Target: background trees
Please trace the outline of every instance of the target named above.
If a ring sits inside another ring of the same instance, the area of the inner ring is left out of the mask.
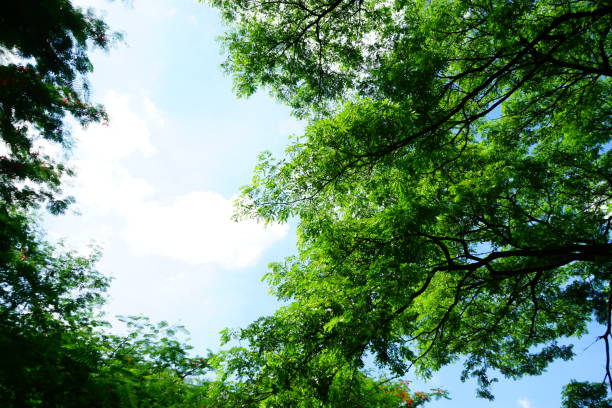
[[[62,213],[73,199],[61,194],[62,177],[71,173],[60,160],[73,144],[65,120],[68,113],[82,125],[107,120],[103,108],[88,102],[88,87],[85,75],[93,69],[87,51],[92,45],[106,49],[112,40],[118,38],[93,12],[76,8],[67,0],[25,0],[0,4],[0,348],[3,356],[0,362],[0,405],[4,407],[195,407],[204,404],[206,359],[188,356],[189,347],[177,335],[177,329],[164,323],[155,326],[139,316],[128,321],[128,334],[121,336],[108,334],[96,308],[103,303],[109,280],[94,269],[99,253],[84,257],[47,242],[44,233],[37,225],[34,210],[44,203],[52,213]],[[61,153],[57,158],[47,154],[46,144],[59,145]]]
[[[4,206],[11,205],[21,208],[46,202],[51,212],[61,212],[71,201],[59,194],[61,176],[69,171],[60,162],[41,151],[41,141],[49,142],[68,149],[72,142],[63,120],[68,113],[83,125],[107,120],[101,106],[88,103],[88,86],[85,75],[93,69],[87,54],[88,48],[94,46],[106,49],[112,40],[118,38],[117,34],[111,33],[105,23],[91,12],[73,7],[69,0],[34,1],[28,0],[19,2],[9,2],[1,6],[0,59],[0,124],[3,152],[0,158],[1,196]]]
[[[585,335],[588,321],[599,321],[602,332],[594,334],[604,345],[602,376],[612,391],[609,352],[612,243],[610,237],[610,35],[612,8],[602,1],[525,1],[503,2],[453,1],[210,1],[221,10],[230,27],[223,41],[228,53],[225,69],[234,76],[238,93],[248,95],[263,85],[311,122],[303,136],[296,137],[282,160],[263,153],[252,184],[246,187],[239,205],[242,215],[276,222],[298,217],[299,255],[273,266],[267,277],[279,298],[292,302],[271,317],[259,320],[235,335],[250,345],[234,351],[233,358],[250,360],[259,369],[244,373],[237,364],[228,368],[263,387],[254,393],[275,395],[308,385],[325,401],[346,370],[357,372],[369,352],[380,365],[399,375],[413,367],[424,376],[464,356],[464,377],[477,377],[480,395],[491,399],[492,372],[512,378],[541,374],[552,360],[573,358],[572,346],[559,344],[559,338]],[[283,378],[275,388],[268,381]]]
[[[102,109],[83,102],[87,97],[87,84],[83,76],[92,69],[86,50],[92,43],[105,48],[111,35],[104,22],[93,15],[72,7],[70,1],[42,1],[9,2],[0,6],[0,130],[2,154],[0,160],[0,340],[6,353],[0,372],[3,405],[10,406],[62,406],[75,391],[82,392],[97,361],[97,352],[88,339],[95,327],[91,314],[94,306],[100,303],[108,281],[92,269],[96,256],[88,258],[65,252],[47,243],[31,214],[32,209],[45,203],[51,212],[58,213],[64,210],[72,199],[61,196],[60,185],[62,176],[69,172],[64,165],[41,150],[41,142],[51,142],[68,149],[71,141],[62,121],[68,112],[83,124],[103,120],[105,116]]]

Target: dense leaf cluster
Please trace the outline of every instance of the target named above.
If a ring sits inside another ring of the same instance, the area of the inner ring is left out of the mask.
[[[188,356],[189,347],[176,337],[176,329],[163,324],[153,325],[142,318],[130,319],[128,334],[124,336],[107,334],[106,324],[97,315],[97,307],[102,304],[109,281],[96,270],[97,250],[90,256],[82,256],[47,242],[32,214],[35,208],[45,203],[52,213],[62,212],[72,199],[60,196],[62,176],[71,173],[59,160],[45,154],[44,143],[57,144],[66,152],[70,149],[71,141],[64,119],[69,114],[82,125],[106,121],[106,115],[100,106],[87,103],[88,89],[85,75],[92,70],[87,51],[92,46],[106,48],[116,35],[109,32],[105,23],[91,12],[76,8],[67,0],[24,1],[3,2],[0,6],[0,351],[0,406],[10,408],[41,407],[199,407],[204,405],[206,360]]]
[[[247,379],[254,394],[279,396],[309,386],[323,401],[330,397],[335,384],[344,382],[342,373],[361,368],[365,357],[373,353],[379,365],[400,376],[412,368],[425,375],[461,358],[464,364],[463,378],[476,377],[480,396],[490,398],[495,372],[510,378],[541,374],[553,360],[573,358],[572,346],[562,339],[586,335],[589,321],[602,324],[597,337],[605,347],[601,373],[612,392],[610,360],[612,286],[610,228],[611,47],[612,7],[607,1],[519,1],[437,0],[433,1],[303,0],[210,0],[222,13],[230,27],[222,40],[227,52],[226,70],[234,76],[238,93],[249,95],[262,85],[295,109],[296,114],[310,121],[303,135],[296,137],[281,160],[263,153],[253,179],[238,203],[240,214],[272,222],[298,220],[299,254],[273,266],[267,277],[278,297],[291,302],[270,317],[261,319],[234,335],[248,345],[234,351],[227,370]],[[247,369],[235,361],[248,360]]]
[[[0,368],[0,405],[9,408],[40,407],[199,407],[204,400],[204,372],[209,369],[205,359],[188,357],[190,347],[176,338],[176,329],[162,323],[156,326],[141,318],[128,319],[128,334],[123,336],[108,334],[105,323],[96,314],[97,307],[103,302],[108,280],[94,269],[98,254],[84,257],[47,244],[40,232],[32,230],[34,223],[24,218],[27,223],[18,233],[27,235],[21,237],[20,244],[28,243],[17,251],[1,252],[4,257],[0,272],[0,348],[4,351]]]
[[[26,0],[15,2],[4,2],[0,7],[0,112],[0,137],[2,144],[0,160],[0,198],[4,203],[17,206],[39,204],[45,201],[53,212],[61,212],[71,200],[58,196],[61,176],[69,172],[62,163],[44,153],[40,141],[46,141],[67,148],[72,144],[63,118],[69,114],[83,125],[106,120],[106,116],[101,106],[88,103],[88,86],[85,75],[93,69],[86,51],[93,46],[106,49],[112,40],[118,38],[117,34],[111,33],[105,23],[91,12],[76,8],[67,0]]]
[[[65,120],[68,114],[82,124],[107,121],[101,106],[88,104],[88,88],[85,76],[92,68],[87,51],[92,46],[106,48],[117,35],[110,33],[106,24],[92,12],[73,7],[69,0],[25,0],[3,3],[0,7],[0,348],[0,406],[10,408],[42,407],[47,408],[93,407],[108,408],[188,408],[222,405],[233,407],[252,404],[246,394],[239,391],[243,384],[237,385],[226,377],[213,382],[205,376],[213,367],[223,367],[224,359],[217,357],[193,357],[181,336],[182,328],[170,326],[164,322],[153,324],[144,317],[121,318],[128,328],[125,335],[110,334],[97,309],[103,302],[109,280],[94,268],[100,253],[94,250],[92,256],[82,256],[47,242],[31,212],[45,202],[52,213],[61,213],[72,200],[61,196],[62,176],[72,174],[58,159],[45,154],[45,143],[58,144],[64,153],[70,149],[71,141]],[[416,406],[445,395],[444,390],[411,394],[405,385],[389,383],[383,386],[361,374],[358,379],[360,397],[350,397],[357,406],[379,407]],[[344,405],[347,391],[339,389],[334,406]],[[276,406],[297,406],[296,400],[286,399]]]

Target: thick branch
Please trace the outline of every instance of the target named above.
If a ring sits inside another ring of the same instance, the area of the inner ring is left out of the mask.
[[[580,245],[569,245],[561,247],[538,249],[521,249],[493,252],[476,262],[464,264],[450,263],[446,265],[437,267],[438,270],[453,271],[471,271],[489,265],[494,261],[500,259],[514,257],[542,258],[551,257],[555,259],[549,264],[544,264],[542,268],[538,267],[528,268],[518,270],[496,271],[496,274],[501,276],[508,275],[514,275],[534,272],[543,269],[552,269],[552,267],[558,267],[576,261],[592,261],[599,258],[604,259],[612,259],[612,244],[606,244]]]

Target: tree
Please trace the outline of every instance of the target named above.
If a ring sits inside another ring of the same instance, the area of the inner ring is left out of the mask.
[[[5,354],[0,371],[0,385],[3,406],[37,406],[43,403],[54,407],[69,392],[83,386],[96,359],[96,352],[83,339],[95,323],[89,316],[96,304],[100,303],[107,281],[92,268],[96,257],[81,257],[48,244],[32,218],[31,211],[45,202],[52,213],[62,212],[72,200],[61,196],[61,177],[71,173],[64,165],[41,150],[41,140],[58,144],[67,150],[72,142],[62,121],[68,112],[82,124],[106,119],[101,107],[87,104],[87,85],[84,75],[93,69],[86,53],[89,43],[105,48],[112,37],[103,21],[88,12],[73,7],[69,0],[27,1],[5,2],[0,6],[0,197],[0,340]]]
[[[45,243],[39,231],[32,231],[33,221],[28,221],[27,251],[13,251],[1,266],[0,283],[0,347],[4,353],[0,368],[0,405],[7,408],[62,407],[98,407],[111,408],[156,407],[163,408],[174,407],[191,408],[200,407],[206,399],[207,383],[203,376],[209,369],[207,359],[187,355],[191,347],[177,337],[182,328],[170,326],[164,322],[154,325],[143,317],[126,318],[128,333],[123,336],[107,333],[109,324],[100,318],[97,309],[103,302],[108,280],[95,269],[98,252],[87,258]]]
[[[98,315],[97,307],[102,304],[109,279],[101,275],[95,267],[99,252],[84,257],[47,242],[33,215],[36,208],[43,204],[54,214],[63,212],[73,199],[61,194],[62,177],[72,174],[60,160],[45,154],[41,141],[59,145],[63,153],[69,152],[72,142],[65,120],[68,113],[82,125],[107,121],[102,106],[89,104],[86,76],[93,69],[87,53],[91,45],[105,49],[118,35],[109,32],[107,25],[90,10],[75,8],[69,0],[21,0],[1,3],[0,8],[0,346],[2,353],[0,364],[0,405],[7,408],[42,407],[199,407],[204,399],[205,383],[202,375],[209,368],[204,359],[188,356],[189,346],[176,338],[175,328],[163,323],[155,326],[142,318],[132,318],[127,336],[110,335],[104,328],[109,325]]]
[[[93,399],[98,406],[111,407],[139,407],[166,408],[170,407],[197,408],[208,405],[208,381],[203,377],[210,369],[208,362],[210,355],[206,358],[188,355],[191,346],[186,343],[178,336],[189,333],[181,326],[171,326],[165,321],[153,325],[148,318],[141,316],[121,317],[128,329],[128,334],[124,336],[112,335],[105,333],[98,333],[96,345],[102,356],[101,363],[97,368],[93,382],[97,387],[97,394]],[[89,403],[78,406],[93,406]]]
[[[296,137],[281,160],[262,153],[252,184],[244,188],[238,214],[272,222],[298,220],[298,254],[272,266],[267,278],[279,298],[290,302],[273,316],[259,320],[234,335],[249,345],[232,358],[259,361],[246,375],[263,396],[281,393],[303,382],[319,386],[318,395],[324,400],[343,369],[362,367],[364,357],[373,353],[378,364],[401,376],[413,367],[423,376],[463,357],[463,378],[477,377],[480,397],[493,398],[490,388],[496,372],[510,378],[541,374],[552,361],[574,357],[572,346],[558,343],[560,338],[585,336],[590,320],[603,325],[598,337],[605,349],[602,377],[612,391],[610,354],[612,293],[610,226],[611,47],[612,7],[607,1],[529,1],[495,2],[459,0],[410,1],[338,0],[210,0],[230,26],[222,40],[228,55],[224,68],[233,75],[238,93],[247,96],[263,85],[310,122],[303,136]],[[275,388],[269,384],[272,378],[283,378]],[[233,373],[244,373],[234,361]]]
[[[569,408],[604,408],[612,406],[612,400],[606,398],[607,392],[605,384],[583,383],[573,381],[563,390],[563,399],[564,407]]]
[[[209,384],[208,395],[211,407],[225,408],[236,407],[270,407],[327,408],[348,406],[382,408],[414,408],[440,398],[450,398],[445,390],[438,388],[425,392],[411,392],[408,381],[398,381],[394,378],[374,378],[362,370],[362,365],[353,364],[338,353],[318,353],[309,340],[297,337],[307,332],[303,329],[316,322],[303,311],[282,309],[275,316],[261,318],[249,327],[238,332],[224,331],[222,337],[223,344],[238,337],[243,345],[232,347],[213,356],[210,362],[217,375],[217,380]]]
[[[3,406],[36,406],[41,396],[49,397],[44,403],[52,407],[61,394],[82,386],[87,377],[86,365],[95,360],[95,352],[83,343],[69,350],[63,346],[77,342],[88,330],[80,327],[92,321],[88,316],[95,304],[100,302],[107,281],[93,269],[94,258],[81,257],[48,244],[32,219],[31,210],[44,203],[52,213],[62,212],[72,200],[61,196],[60,185],[62,176],[71,173],[62,163],[42,152],[40,141],[56,143],[67,150],[71,141],[63,123],[64,116],[69,113],[83,124],[106,119],[101,107],[87,104],[87,84],[84,77],[92,68],[86,52],[90,43],[105,48],[112,37],[103,21],[89,13],[75,7],[67,0],[5,2],[0,7],[0,198],[0,337],[6,356],[0,368],[0,386]]]
[[[33,229],[34,222],[23,217],[22,222],[11,238],[14,249],[0,252],[0,345],[4,354],[0,368],[0,405],[8,407],[65,406],[78,406],[76,397],[74,405],[67,404],[67,400],[86,390],[90,374],[98,360],[98,352],[90,343],[91,334],[98,324],[92,315],[94,308],[102,302],[107,280],[92,268],[97,256],[83,257],[64,251],[45,242],[40,232]],[[18,217],[13,217],[13,225]]]
[[[105,49],[118,35],[110,32],[106,24],[92,12],[73,7],[69,0],[26,0],[16,2],[6,2],[0,6],[0,123],[0,135],[3,153],[0,157],[0,198],[3,206],[14,205],[19,207],[37,205],[46,202],[50,210],[55,213],[63,211],[72,199],[60,196],[60,184],[62,175],[71,173],[63,164],[41,150],[40,141],[58,144],[68,150],[72,142],[63,120],[68,113],[83,125],[107,120],[101,106],[87,103],[89,90],[85,75],[93,69],[87,51],[91,45]]]

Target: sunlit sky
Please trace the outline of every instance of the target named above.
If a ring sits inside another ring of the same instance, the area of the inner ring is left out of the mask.
[[[262,92],[245,101],[233,95],[231,79],[222,73],[220,44],[214,39],[224,32],[216,11],[194,0],[135,0],[130,4],[100,0],[78,0],[75,5],[96,8],[115,31],[123,32],[125,38],[108,52],[93,52],[95,71],[90,77],[93,101],[104,103],[110,116],[110,126],[95,125],[83,130],[74,124],[75,147],[69,161],[78,173],[67,189],[78,200],[69,215],[45,218],[46,227],[52,239],[64,239],[69,247],[85,250],[93,241],[104,250],[98,269],[113,278],[105,311],[109,316],[143,314],[155,320],[184,324],[191,333],[191,343],[200,354],[207,349],[219,350],[219,330],[244,326],[260,316],[272,313],[279,304],[261,280],[268,263],[294,253],[294,227],[287,225],[264,226],[253,222],[231,222],[232,199],[250,179],[258,152],[266,150],[281,154],[291,134],[299,134],[304,125],[290,116],[290,111]],[[490,402],[475,398],[474,383],[460,383],[458,367],[449,367],[436,374],[425,386],[447,388],[454,399],[430,404],[432,408],[459,407],[543,408],[560,406],[560,387],[572,378],[597,381],[603,377],[602,346],[599,342],[584,350],[595,339],[595,333],[577,346],[578,360],[555,364],[545,375],[514,382],[504,380],[495,386],[496,401]]]

